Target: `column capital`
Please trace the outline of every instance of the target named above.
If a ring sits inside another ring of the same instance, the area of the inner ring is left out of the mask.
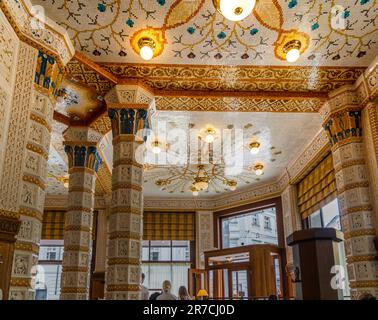
[[[361,116],[362,104],[361,97],[354,90],[352,86],[345,86],[339,90],[335,91],[330,98],[325,104],[320,111],[323,121],[323,127],[326,132],[327,136],[332,147],[352,141],[361,141],[362,137],[362,127]]]
[[[65,151],[68,157],[68,163],[69,169],[76,167],[87,168],[92,170],[98,172],[99,168],[102,163],[102,160],[96,145],[92,145],[87,143],[82,143],[70,144],[65,143]]]
[[[151,129],[151,118],[154,114],[156,109],[155,104],[155,99],[153,91],[145,85],[138,82],[125,82],[112,88],[105,97],[105,100],[107,104],[108,114],[111,121],[113,137],[114,138],[120,135],[142,135],[145,140],[148,134],[148,129]]]

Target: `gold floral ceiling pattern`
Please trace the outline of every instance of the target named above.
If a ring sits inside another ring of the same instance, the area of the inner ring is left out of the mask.
[[[133,40],[147,28],[159,39],[159,55],[154,59],[153,63],[232,65],[287,65],[282,59],[282,45],[288,38],[299,38],[306,49],[297,65],[367,66],[377,52],[377,29],[376,24],[378,5],[376,0],[334,1],[313,0],[309,1],[291,0],[258,0],[252,15],[240,22],[230,22],[216,11],[211,0],[97,0],[90,1],[52,0],[33,0],[33,4],[43,5],[48,16],[66,28],[77,50],[87,55],[96,61],[107,62],[137,63],[142,61],[132,47]]]

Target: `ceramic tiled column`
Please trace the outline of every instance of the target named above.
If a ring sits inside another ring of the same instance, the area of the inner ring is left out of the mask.
[[[140,299],[139,289],[141,262],[141,248],[143,213],[143,194],[142,190],[143,178],[143,164],[141,148],[145,131],[149,126],[149,112],[154,106],[154,97],[148,89],[137,85],[117,85],[106,97],[108,112],[112,124],[113,142],[113,165],[111,210],[109,218],[108,249],[106,277],[106,299],[123,300],[135,300]]]
[[[331,98],[321,110],[324,122],[323,126],[327,133],[332,149],[339,203],[341,214],[341,221],[344,234],[349,277],[352,297],[356,298],[360,292],[369,292],[378,296],[378,262],[375,258],[377,254],[374,244],[375,232],[372,203],[370,195],[366,157],[363,141],[364,130],[361,120],[361,102],[359,96],[348,87],[335,92]]]
[[[61,69],[53,58],[41,52],[36,52],[36,64],[35,71],[30,73],[31,79],[34,79],[34,87],[30,93],[31,103],[28,117],[27,132],[25,137],[26,145],[24,156],[22,163],[22,181],[19,213],[20,213],[21,226],[16,240],[11,282],[10,295],[10,299],[34,299],[34,289],[31,281],[33,276],[36,272],[35,268],[38,262],[39,244],[41,235],[42,223],[45,195],[45,183],[47,168],[47,161],[50,147],[51,127],[56,96],[61,81],[62,75]]]
[[[86,128],[77,128],[71,127],[65,134],[65,150],[68,156],[69,168],[69,191],[67,211],[65,215],[65,222],[64,245],[63,267],[61,285],[61,300],[87,300],[89,296],[89,276],[91,255],[93,214],[96,177],[96,173],[101,163],[101,159],[97,149],[97,144],[101,137],[90,129]]]

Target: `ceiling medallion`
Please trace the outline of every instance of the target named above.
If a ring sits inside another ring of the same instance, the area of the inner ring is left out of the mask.
[[[256,4],[256,0],[236,0],[232,1],[228,0],[213,0],[214,7],[227,19],[231,21],[240,21],[248,17],[252,12]]]

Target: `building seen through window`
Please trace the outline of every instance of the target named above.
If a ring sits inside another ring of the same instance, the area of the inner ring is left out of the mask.
[[[60,300],[60,290],[62,267],[63,253],[64,249],[63,244],[63,240],[41,240],[39,255],[39,263],[36,268],[35,285],[36,292],[35,297],[36,300]]]
[[[276,217],[276,207],[272,207],[234,216],[222,218],[221,222],[222,226],[222,242],[223,248],[228,248],[256,244],[278,244]]]

